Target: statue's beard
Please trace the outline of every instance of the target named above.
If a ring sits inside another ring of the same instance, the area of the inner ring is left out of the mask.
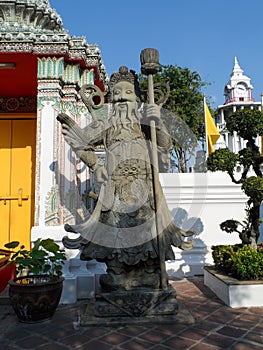
[[[114,109],[113,114],[111,119],[113,127],[116,129],[118,128],[122,128],[128,130],[134,129],[134,125],[140,123],[141,114],[138,111],[138,106],[137,102],[131,102],[125,101],[127,102],[116,102],[114,105]]]

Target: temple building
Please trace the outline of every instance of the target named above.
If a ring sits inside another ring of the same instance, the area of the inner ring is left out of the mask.
[[[258,102],[253,98],[252,93],[253,87],[251,84],[251,79],[247,76],[243,74],[243,71],[240,67],[237,57],[235,57],[233,70],[230,76],[230,79],[224,88],[224,92],[225,100],[224,104],[218,106],[218,116],[216,119],[216,124],[219,131],[221,135],[215,146],[215,149],[220,148],[229,148],[232,152],[237,153],[240,149],[244,148],[244,140],[238,136],[236,132],[232,135],[230,133],[226,128],[226,120],[231,114],[239,109],[261,109],[262,101]],[[261,148],[261,137],[257,137],[256,142],[257,146]]]
[[[63,234],[63,224],[81,220],[86,216],[90,198],[86,197],[89,190],[89,173],[64,142],[56,116],[61,112],[67,113],[82,127],[90,122],[91,115],[81,100],[79,93],[80,87],[85,84],[94,84],[104,91],[107,87],[107,77],[98,46],[89,44],[84,37],[71,36],[64,28],[60,17],[47,0],[6,0],[0,2],[0,153],[1,170],[0,191],[0,247],[11,240],[17,240],[26,246],[39,237],[51,237],[61,241]]]

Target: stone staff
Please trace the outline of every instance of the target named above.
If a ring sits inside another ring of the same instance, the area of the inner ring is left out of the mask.
[[[165,260],[165,244],[164,240],[165,238],[163,232],[159,229],[158,218],[157,212],[158,210],[157,206],[156,193],[158,186],[159,169],[158,164],[157,142],[156,131],[156,127],[155,120],[152,119],[150,122],[150,128],[151,140],[152,152],[151,157],[153,173],[153,186],[155,205],[155,212],[156,230],[158,247],[160,264],[161,278],[161,286],[163,290],[167,290],[167,280]],[[140,55],[141,67],[141,73],[147,76],[148,84],[148,104],[154,104],[154,92],[153,75],[157,73],[160,69],[159,56],[158,50],[151,48],[147,48],[142,50]]]

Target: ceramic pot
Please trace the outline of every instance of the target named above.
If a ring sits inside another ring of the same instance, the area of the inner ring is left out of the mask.
[[[53,316],[59,303],[62,291],[64,278],[62,277],[34,276],[25,276],[23,277],[19,277],[9,281],[9,296],[11,304],[19,320],[26,323],[32,323],[44,320]]]

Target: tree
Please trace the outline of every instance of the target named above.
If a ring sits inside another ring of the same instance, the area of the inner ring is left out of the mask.
[[[170,65],[166,66],[162,66],[161,71],[154,76],[154,83],[165,83],[169,85],[170,89],[170,94],[167,100],[163,105],[163,108],[170,112],[163,113],[163,120],[172,138],[173,146],[171,157],[176,161],[175,162],[178,172],[187,172],[187,163],[193,153],[198,141],[204,136],[204,116],[203,95],[200,89],[209,84],[201,80],[199,73],[190,71],[188,68],[184,68],[177,66]],[[141,90],[147,90],[147,81],[141,74],[139,78]],[[162,89],[161,85],[158,89]]]
[[[235,220],[227,220],[220,225],[221,229],[227,232],[238,232],[243,244],[250,244],[253,248],[257,248],[257,243],[259,236],[260,210],[260,205],[263,199],[263,174],[261,170],[261,166],[263,159],[258,148],[255,143],[256,135],[263,135],[263,113],[258,110],[245,109],[237,111],[228,117],[226,123],[226,127],[232,135],[236,131],[239,136],[246,140],[246,147],[242,149],[236,154],[227,149],[218,149],[207,158],[207,168],[211,171],[223,171],[228,173],[232,181],[237,184],[241,184],[241,188],[248,197],[246,213],[247,211],[247,219],[242,223]],[[242,172],[238,179],[235,170],[238,165],[242,167]],[[251,174],[250,170],[254,171]]]

